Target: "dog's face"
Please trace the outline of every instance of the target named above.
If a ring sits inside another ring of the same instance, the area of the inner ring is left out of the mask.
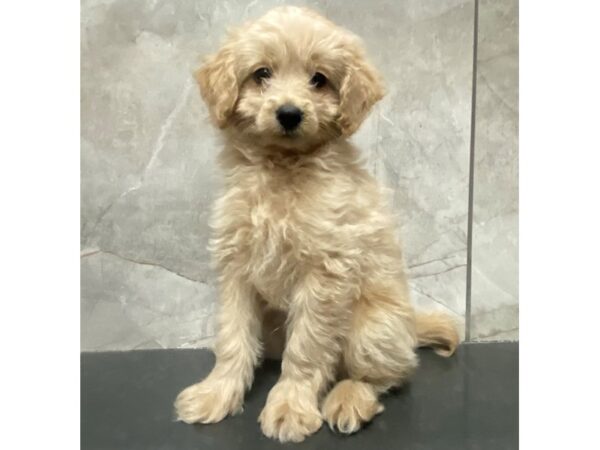
[[[342,135],[349,136],[358,128],[374,103],[383,96],[383,88],[378,74],[366,60],[359,39],[310,10],[294,7],[281,7],[273,10],[260,19],[231,32],[223,47],[214,55],[209,56],[196,75],[202,95],[216,124],[231,133],[266,147],[303,150],[317,146]]]

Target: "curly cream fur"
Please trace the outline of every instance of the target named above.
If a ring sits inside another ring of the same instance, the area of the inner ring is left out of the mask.
[[[174,404],[179,418],[186,422],[216,422],[241,410],[245,391],[251,386],[254,369],[263,356],[282,356],[282,376],[270,393],[259,419],[265,435],[284,441],[300,441],[320,428],[323,419],[343,433],[353,432],[383,409],[377,395],[404,382],[417,366],[416,346],[434,345],[442,355],[451,355],[459,341],[456,329],[447,316],[415,314],[410,303],[400,247],[394,236],[394,224],[375,181],[363,168],[357,150],[346,140],[358,127],[384,92],[380,76],[367,60],[358,38],[308,9],[283,6],[231,32],[221,50],[209,57],[195,75],[215,124],[223,130],[225,144],[220,160],[225,173],[225,191],[216,203],[211,248],[220,282],[219,334],[215,348],[216,364],[208,378],[182,391]],[[276,120],[276,108],[290,102],[304,111],[303,121],[293,135],[285,134]],[[327,86],[317,89],[308,82],[316,70],[328,76]],[[260,83],[251,74],[261,66],[270,68],[273,77]],[[338,384],[325,396],[336,380]]]

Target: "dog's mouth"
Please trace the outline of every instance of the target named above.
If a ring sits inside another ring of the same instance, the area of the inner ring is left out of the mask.
[[[292,150],[302,150],[307,144],[306,140],[306,136],[298,129],[294,130],[280,130],[279,132],[272,135],[270,141],[271,139],[272,144],[283,149]]]
[[[297,130],[287,131],[289,130],[283,130],[281,134],[282,137],[286,139],[293,139],[297,137],[298,137],[299,133],[298,134]]]

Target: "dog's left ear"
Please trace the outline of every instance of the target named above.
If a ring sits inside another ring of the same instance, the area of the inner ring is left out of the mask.
[[[203,64],[194,74],[195,78],[199,85],[201,94],[208,107],[211,116],[219,128],[225,128],[231,115],[233,114],[235,105],[239,94],[239,85],[235,69],[235,59],[231,50],[227,45],[217,53],[208,57]]]
[[[357,42],[351,49],[345,76],[340,87],[340,112],[339,123],[343,134],[349,136],[357,130],[368,114],[373,105],[383,97],[385,93],[382,78],[375,68],[367,61],[361,46]]]

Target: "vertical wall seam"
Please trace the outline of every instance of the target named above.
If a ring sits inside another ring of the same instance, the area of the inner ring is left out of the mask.
[[[468,207],[467,253],[466,297],[465,320],[465,341],[471,341],[471,291],[472,277],[473,223],[474,183],[475,147],[476,115],[477,65],[478,37],[478,22],[479,0],[474,0],[474,19],[473,42],[472,88],[471,111],[470,147],[469,164],[469,184]]]

